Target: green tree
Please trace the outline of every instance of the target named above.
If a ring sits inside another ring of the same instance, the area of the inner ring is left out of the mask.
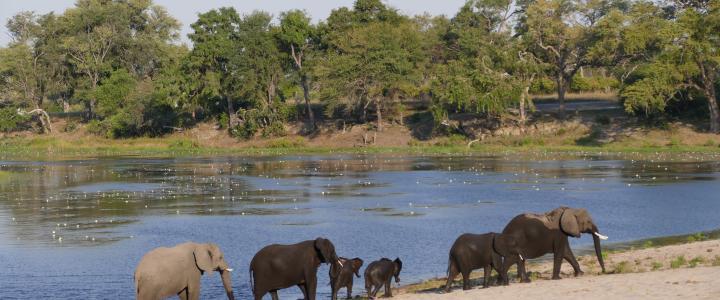
[[[561,115],[564,115],[565,105],[565,94],[571,83],[573,77],[582,68],[588,66],[601,66],[605,58],[596,56],[600,53],[591,50],[605,42],[598,33],[602,18],[615,7],[623,5],[613,1],[552,0],[538,0],[528,4],[524,15],[519,18],[523,23],[518,25],[521,34],[525,35],[527,40],[532,43],[532,53],[539,59],[550,67],[550,72],[555,79]]]
[[[280,29],[278,36],[282,50],[290,59],[290,64],[299,78],[299,83],[303,91],[303,95],[306,107],[310,129],[314,130],[316,125],[313,111],[310,102],[310,88],[309,77],[311,73],[308,69],[308,57],[311,57],[315,54],[313,41],[315,33],[315,28],[310,22],[310,18],[304,11],[298,10],[291,10],[280,14]]]
[[[239,34],[238,29],[241,18],[234,8],[228,7],[218,9],[199,14],[197,21],[190,26],[194,32],[188,35],[194,46],[188,57],[187,68],[197,70],[195,80],[203,83],[196,88],[207,92],[207,88],[216,87],[215,90],[226,104],[228,119],[228,128],[234,128],[239,123],[232,93],[234,89],[233,83],[234,71],[231,67],[231,61],[237,55],[236,50],[238,50],[236,46]]]
[[[668,101],[675,99],[685,91],[692,93],[698,93],[706,99],[708,105],[709,123],[710,132],[720,133],[720,114],[716,91],[720,69],[720,51],[717,46],[717,41],[720,37],[720,1],[678,1],[673,9],[678,13],[674,16],[675,22],[666,22],[664,27],[655,26],[653,32],[663,37],[664,44],[661,52],[655,56],[647,63],[639,67],[640,78],[629,85],[623,90],[622,94],[625,99],[626,110],[631,111],[642,110],[648,113],[664,111]]]
[[[382,130],[382,113],[385,106],[401,97],[408,97],[418,94],[417,86],[421,78],[419,72],[423,55],[419,28],[407,18],[402,18],[393,10],[384,6],[379,1],[370,0],[366,1],[357,1],[350,20],[331,16],[336,23],[327,23],[328,28],[343,28],[342,36],[335,34],[328,36],[327,57],[324,65],[319,70],[324,82],[324,98],[329,111],[334,111],[337,107],[345,105],[352,112],[360,112],[365,116],[370,105],[374,105],[378,131]],[[348,10],[337,10],[332,14],[345,14]]]

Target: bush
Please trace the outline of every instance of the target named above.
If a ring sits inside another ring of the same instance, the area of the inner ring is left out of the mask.
[[[670,266],[672,269],[676,269],[686,264],[687,262],[684,256],[678,256],[676,259],[671,261]]]
[[[532,82],[530,89],[530,93],[535,94],[547,94],[554,93],[556,89],[556,82],[549,78],[540,78]]]
[[[652,265],[652,269],[653,271],[661,269],[663,266],[664,265],[660,262],[653,262]]]
[[[699,264],[703,263],[705,261],[703,257],[698,256],[689,261],[688,265],[690,268],[694,268],[695,267]]]
[[[631,267],[628,261],[621,261],[623,262],[619,262],[615,267],[614,273],[627,273],[631,271]]]
[[[27,128],[28,123],[31,119],[31,117],[26,115],[19,115],[16,108],[12,107],[8,107],[0,109],[0,132],[10,132],[20,130]]]
[[[687,241],[690,242],[703,241],[708,239],[708,238],[704,233],[700,232],[699,232],[687,237]]]
[[[73,122],[67,122],[63,130],[63,131],[68,133],[73,132],[77,130],[77,123]]]
[[[88,132],[95,135],[106,137],[107,135],[108,130],[107,125],[106,123],[99,120],[93,120],[89,121],[86,127],[87,132]]]
[[[277,122],[273,122],[270,126],[263,128],[262,133],[262,137],[266,138],[270,137],[274,137],[285,136],[286,134],[285,128],[282,122],[276,121]]]

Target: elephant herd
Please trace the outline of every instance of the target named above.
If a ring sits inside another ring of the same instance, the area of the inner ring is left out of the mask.
[[[457,238],[450,250],[448,262],[448,277],[445,290],[449,291],[453,280],[460,273],[463,278],[463,289],[469,289],[469,277],[471,270],[484,268],[484,286],[488,288],[491,269],[497,270],[499,284],[508,284],[507,272],[511,265],[517,264],[520,282],[529,282],[525,267],[525,260],[539,257],[548,253],[554,253],[553,279],[558,279],[562,260],[567,260],[572,266],[576,276],[583,274],[569,246],[568,236],[579,237],[583,233],[592,234],[597,258],[603,272],[605,271],[599,240],[608,238],[600,234],[589,213],[584,209],[561,207],[543,214],[521,214],[512,219],[501,233],[464,234]],[[260,249],[250,262],[249,277],[254,299],[259,300],[269,292],[273,300],[278,300],[277,290],[295,286],[299,287],[307,300],[314,300],[317,286],[317,268],[324,263],[330,264],[329,274],[333,300],[340,288],[347,288],[347,298],[352,297],[353,276],[360,278],[359,271],[364,261],[359,258],[349,259],[337,256],[333,243],[324,237],[289,245],[272,244]],[[219,271],[228,299],[234,299],[231,277],[232,270],[224,259],[222,251],[215,244],[184,243],[171,248],[157,248],[147,253],[138,264],[134,276],[136,299],[161,299],[176,295],[183,299],[199,299],[200,279],[202,275]],[[383,258],[369,264],[364,271],[365,287],[368,297],[374,298],[384,286],[386,298],[392,296],[391,285],[393,277],[398,284],[403,265],[399,257],[394,260]]]

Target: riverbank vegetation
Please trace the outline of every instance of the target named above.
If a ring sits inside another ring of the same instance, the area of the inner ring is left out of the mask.
[[[4,147],[47,143],[62,148],[81,143],[118,145],[151,143],[151,147],[208,148],[200,135],[216,135],[215,131],[243,146],[266,148],[338,147],[329,141],[343,133],[354,133],[342,147],[377,145],[381,147],[433,146],[484,147],[496,146],[573,147],[679,147],[711,149],[720,143],[712,133],[720,133],[720,111],[715,90],[720,69],[717,41],[720,27],[720,0],[655,2],[627,0],[589,1],[563,0],[511,1],[468,0],[454,16],[406,15],[378,0],[356,0],[352,7],[337,8],[325,19],[313,23],[307,11],[289,10],[275,16],[260,11],[240,12],[229,6],[200,13],[188,37],[193,45],[181,45],[178,41],[180,24],[162,7],[147,0],[81,0],[61,14],[18,13],[6,23],[13,42],[0,49],[0,131],[5,136]],[[686,127],[703,141],[670,140],[642,145],[628,140],[654,130],[664,130],[670,136]],[[574,95],[590,95],[591,99],[618,106],[607,110],[584,110],[582,103],[573,109],[565,102]],[[406,132],[398,144],[377,142],[397,139],[394,131]],[[64,140],[80,133],[99,137],[97,141],[92,137]],[[552,93],[551,103],[533,101]],[[111,144],[103,139],[134,139]],[[225,149],[230,142],[209,145]],[[50,134],[48,138],[35,138],[37,133]],[[308,142],[319,137],[328,143]],[[162,142],[144,142],[163,136]]]

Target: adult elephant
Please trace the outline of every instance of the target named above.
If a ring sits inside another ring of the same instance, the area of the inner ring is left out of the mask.
[[[254,299],[259,300],[267,293],[271,293],[272,299],[278,300],[277,290],[286,288],[296,285],[302,290],[305,300],[314,300],[317,286],[317,270],[321,263],[332,263],[331,269],[340,270],[343,266],[336,253],[333,243],[324,237],[289,245],[272,244],[263,248],[252,258],[249,270]]]
[[[228,299],[233,300],[234,296],[230,279],[232,270],[225,261],[223,253],[215,244],[203,244],[188,242],[169,248],[163,247],[157,248],[147,253],[141,260],[134,274],[134,278],[136,290],[136,300],[157,300],[176,295],[183,299],[190,299],[195,300],[199,298],[200,290],[200,279],[203,274],[211,275],[215,271],[219,271]]]
[[[578,263],[569,246],[568,236],[579,238],[582,233],[592,234],[597,259],[604,273],[605,268],[601,250],[600,239],[606,240],[606,236],[600,234],[598,229],[587,210],[567,207],[560,207],[543,214],[536,214],[528,213],[519,215],[512,219],[504,229],[503,234],[513,236],[526,259],[536,258],[549,253],[554,253],[553,279],[560,279],[560,269],[563,258],[573,266],[575,277],[583,274]],[[518,267],[518,275],[522,282],[530,282],[525,269],[525,261],[515,256],[506,257],[504,265],[504,274],[515,263]]]

